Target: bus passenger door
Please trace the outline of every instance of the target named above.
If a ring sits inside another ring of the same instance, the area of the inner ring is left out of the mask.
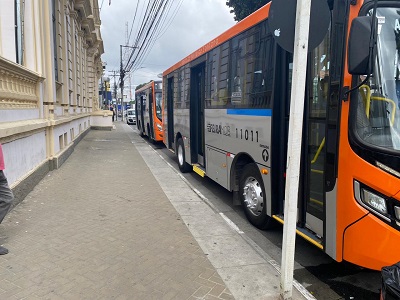
[[[147,134],[150,140],[154,139],[154,127],[153,114],[154,110],[153,108],[154,98],[153,96],[154,90],[155,89],[151,88],[149,90],[149,126],[147,129]]]
[[[146,94],[144,93],[143,92],[140,96],[141,107],[140,112],[140,121],[141,127],[140,131],[141,133],[145,133],[146,132],[145,127],[145,122],[144,117],[146,106]]]
[[[191,69],[191,78],[190,111],[190,127],[191,149],[191,153],[192,163],[198,163],[203,166],[205,166],[204,155],[204,113],[205,91],[205,63],[202,63],[192,68]]]
[[[304,114],[303,144],[302,163],[303,168],[302,177],[304,182],[301,199],[303,199],[300,204],[300,214],[299,219],[301,224],[312,231],[320,238],[324,238],[324,224],[326,220],[325,211],[325,188],[324,181],[326,160],[325,158],[326,148],[325,144],[326,138],[327,108],[329,88],[329,32],[322,43],[309,54],[309,58],[305,107]]]
[[[169,149],[175,149],[175,144],[174,123],[174,113],[173,109],[174,105],[174,99],[173,95],[174,89],[174,77],[170,77],[172,78],[168,78],[167,95],[167,119],[168,139],[168,145],[167,145]]]

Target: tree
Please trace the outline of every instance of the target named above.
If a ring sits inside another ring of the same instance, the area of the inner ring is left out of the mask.
[[[271,1],[272,0],[227,0],[226,5],[232,8],[231,13],[234,13],[235,17],[234,16],[235,21],[239,21],[243,19],[264,5]]]
[[[136,86],[135,91],[141,88],[147,84],[149,83],[144,83],[142,84],[138,84],[140,85]]]

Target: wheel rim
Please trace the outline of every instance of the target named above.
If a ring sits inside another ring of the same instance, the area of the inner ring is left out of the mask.
[[[179,143],[178,148],[178,161],[180,166],[183,166],[184,160],[184,156],[182,147]]]
[[[250,213],[251,212],[254,216],[258,216],[262,213],[264,205],[263,193],[259,182],[253,177],[248,177],[245,182],[243,190],[244,203]]]

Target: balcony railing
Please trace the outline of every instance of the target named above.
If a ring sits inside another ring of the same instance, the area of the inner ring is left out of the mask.
[[[0,109],[6,109],[37,108],[39,104],[39,84],[43,78],[42,78],[36,73],[29,70],[22,66],[0,57]]]

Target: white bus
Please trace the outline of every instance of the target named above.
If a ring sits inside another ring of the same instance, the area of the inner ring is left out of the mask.
[[[327,17],[330,21],[319,45],[309,50],[305,98],[297,101],[305,101],[297,228],[297,233],[338,261],[344,260],[376,270],[400,261],[400,66],[400,1],[373,1],[329,0],[327,4]],[[215,181],[233,193],[234,204],[241,204],[249,221],[258,228],[265,229],[285,220],[284,211],[286,166],[293,55],[278,45],[269,18],[271,2],[219,36],[163,72],[163,125],[165,146],[176,153],[180,171],[185,172],[192,170]],[[374,52],[364,45],[375,45]]]

